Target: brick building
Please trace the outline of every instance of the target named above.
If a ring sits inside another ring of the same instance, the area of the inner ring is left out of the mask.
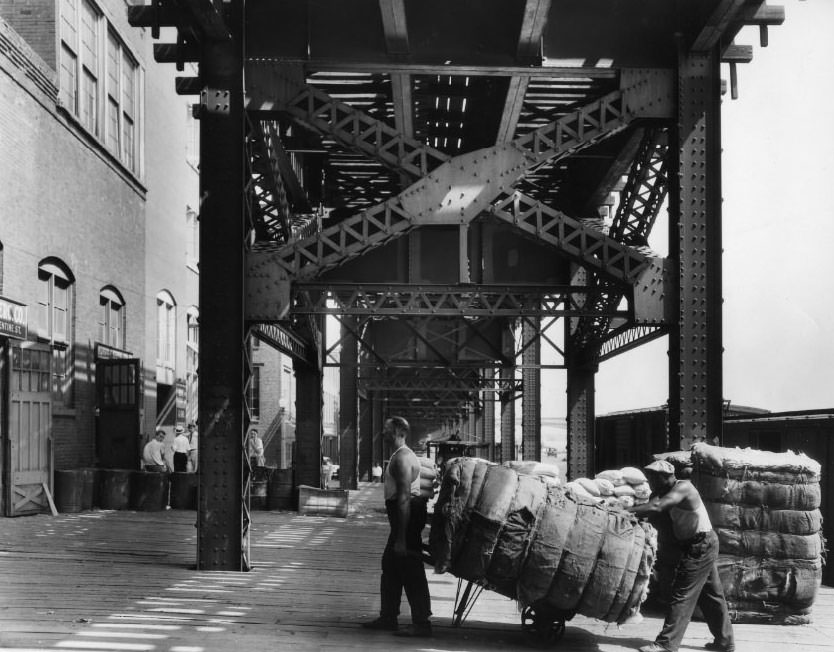
[[[96,465],[136,468],[142,444],[157,424],[172,432],[174,425],[196,418],[198,177],[195,124],[190,113],[191,99],[174,94],[173,70],[153,64],[150,33],[127,26],[126,5],[120,0],[64,0],[54,3],[0,0],[0,349],[0,423],[2,427],[2,514],[11,515],[41,510],[45,501],[42,483],[50,484],[53,470]]]

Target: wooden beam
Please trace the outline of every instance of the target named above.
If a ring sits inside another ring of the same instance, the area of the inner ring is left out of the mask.
[[[408,137],[413,137],[413,122],[411,76],[407,74],[397,73],[391,73],[392,95],[395,117],[395,126],[396,130]]]
[[[526,0],[518,44],[517,57],[521,61],[532,58],[538,58],[540,54],[540,41],[547,19],[551,4],[551,0]]]
[[[527,0],[524,10],[517,48],[517,60],[521,63],[528,61],[540,64],[540,42],[550,8],[551,0]],[[511,78],[496,140],[499,144],[513,139],[521,112],[529,81],[529,77],[525,75],[516,75]]]
[[[512,140],[515,136],[515,132],[521,112],[529,81],[529,76],[515,76],[510,79],[509,85],[496,140],[497,144]]]
[[[304,72],[308,74],[315,72],[356,72],[386,74],[393,73],[404,73],[418,75],[481,76],[515,76],[575,78],[590,79],[612,79],[618,77],[619,71],[614,67],[576,66],[523,66],[509,62],[505,65],[483,64],[442,64],[426,62],[412,62],[398,61],[391,58],[380,60],[366,61],[341,59],[294,59],[286,58],[281,60],[281,64],[294,63],[303,64]],[[279,65],[257,60],[247,62],[247,66]]]
[[[719,43],[721,37],[725,34],[732,23],[737,20],[738,15],[746,3],[746,0],[721,0],[718,6],[707,21],[705,26],[695,40],[691,47],[692,52],[700,52],[707,51]]]
[[[731,44],[723,50],[721,57],[721,62],[734,64],[741,63],[750,63],[753,59],[753,46],[747,45],[741,45]]]
[[[389,54],[400,55],[407,55],[410,51],[405,6],[404,0],[379,0],[379,4],[383,25],[385,35],[386,47]]]
[[[742,10],[740,18],[745,25],[774,26],[783,24],[785,17],[785,11],[783,6],[770,6],[763,2],[761,4],[752,6],[748,5]]]

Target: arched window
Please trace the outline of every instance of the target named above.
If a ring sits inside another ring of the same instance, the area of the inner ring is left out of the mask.
[[[37,317],[38,336],[55,344],[69,344],[70,340],[72,295],[71,289],[74,282],[74,278],[67,267],[60,261],[52,258],[42,260],[38,268],[38,276],[40,288],[39,293]]]
[[[100,290],[99,299],[98,341],[113,348],[124,349],[125,345],[125,324],[126,318],[125,301],[117,290],[111,286],[106,286]]]
[[[53,351],[53,393],[55,401],[67,406],[72,406],[73,370],[73,334],[73,291],[75,279],[67,266],[57,258],[46,258],[39,263],[38,270],[39,294],[35,321],[38,338],[51,344]]]
[[[198,415],[198,370],[199,348],[199,312],[197,308],[192,306],[187,312],[186,391],[186,405],[187,421],[196,422]]]
[[[162,290],[157,296],[157,367],[173,370],[175,366],[176,338],[176,303],[170,293]]]

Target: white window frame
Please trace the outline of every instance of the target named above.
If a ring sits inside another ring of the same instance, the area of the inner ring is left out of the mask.
[[[156,362],[158,379],[160,375],[173,378],[173,372],[175,368],[176,356],[176,303],[172,295],[165,290],[156,295],[156,305],[157,309],[156,322],[157,343],[156,350]]]
[[[142,110],[141,94],[144,76],[138,59],[127,46],[100,6],[93,0],[60,0],[59,9],[60,14],[57,38],[60,97],[64,108],[77,120],[79,124],[132,173],[141,177]],[[83,29],[92,22],[91,29]],[[116,121],[112,121],[114,110]]]
[[[105,287],[100,291],[99,296],[98,341],[103,344],[118,349],[125,349],[126,309],[125,303],[118,291],[111,287]]]
[[[38,298],[37,330],[38,338],[49,343],[52,347],[53,363],[53,384],[52,389],[54,400],[68,407],[72,405],[73,395],[72,391],[73,369],[73,315],[75,280],[67,267],[61,263],[45,259],[38,266],[38,279],[41,294]]]

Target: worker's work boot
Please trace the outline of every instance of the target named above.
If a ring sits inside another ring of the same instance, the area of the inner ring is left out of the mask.
[[[362,623],[362,627],[366,629],[388,631],[398,631],[398,624],[396,619],[381,617],[374,620]]]
[[[639,652],[671,652],[669,649],[655,642],[652,643],[639,648]]]
[[[719,652],[734,652],[735,650],[734,641],[720,641],[717,639],[712,642],[705,644],[705,649],[714,651]]]

